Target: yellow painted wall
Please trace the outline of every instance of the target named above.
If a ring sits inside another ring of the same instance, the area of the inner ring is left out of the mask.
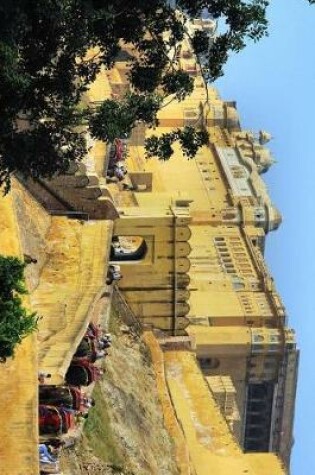
[[[24,339],[18,347],[14,359],[8,359],[5,364],[0,364],[0,374],[2,385],[0,396],[0,425],[1,429],[0,446],[0,472],[4,475],[37,475],[39,470],[38,461],[38,407],[37,382],[38,370],[36,333]],[[7,256],[16,256],[23,260],[22,249],[18,224],[12,200],[12,194],[3,198],[1,189],[0,204],[0,254]],[[24,304],[29,307],[29,298],[24,298]]]

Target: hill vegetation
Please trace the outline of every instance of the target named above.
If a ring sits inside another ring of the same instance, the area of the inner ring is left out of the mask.
[[[5,362],[7,358],[14,356],[16,346],[22,342],[25,337],[37,329],[37,324],[38,318],[35,312],[29,312],[23,305],[21,295],[27,293],[24,282],[24,270],[26,264],[15,257],[6,257],[0,255],[0,361]]]

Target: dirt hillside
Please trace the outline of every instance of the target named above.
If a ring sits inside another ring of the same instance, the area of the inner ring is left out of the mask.
[[[110,324],[110,329],[113,335],[113,345],[104,365],[106,371],[103,380],[96,385],[93,394],[96,400],[96,406],[91,411],[85,425],[82,440],[73,448],[66,449],[63,459],[64,475],[110,475],[114,474],[127,475],[177,475],[177,469],[174,462],[173,445],[163,424],[163,419],[157,393],[154,373],[152,368],[148,349],[137,335],[128,329],[117,316],[113,314]]]

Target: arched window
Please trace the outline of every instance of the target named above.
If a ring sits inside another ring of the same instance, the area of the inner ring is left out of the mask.
[[[110,260],[115,262],[132,261],[139,261],[145,258],[148,248],[146,242],[142,237],[138,236],[113,236],[110,254]]]

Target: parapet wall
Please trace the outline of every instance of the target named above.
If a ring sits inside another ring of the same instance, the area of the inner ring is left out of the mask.
[[[153,333],[150,331],[146,331],[143,335],[144,341],[149,348],[155,373],[158,393],[163,413],[165,426],[174,442],[176,462],[180,475],[190,475],[193,473],[190,466],[189,454],[188,447],[176,416],[169,394],[166,382],[164,368],[164,356],[159,344]]]
[[[15,357],[0,365],[1,390],[0,395],[0,425],[1,429],[0,446],[0,471],[2,475],[38,475],[38,407],[37,384],[37,344],[36,333],[24,339],[17,349]],[[4,197],[0,195],[0,254],[22,258],[22,248],[19,239],[19,233],[11,195]],[[28,299],[25,299],[24,304],[29,305]]]

